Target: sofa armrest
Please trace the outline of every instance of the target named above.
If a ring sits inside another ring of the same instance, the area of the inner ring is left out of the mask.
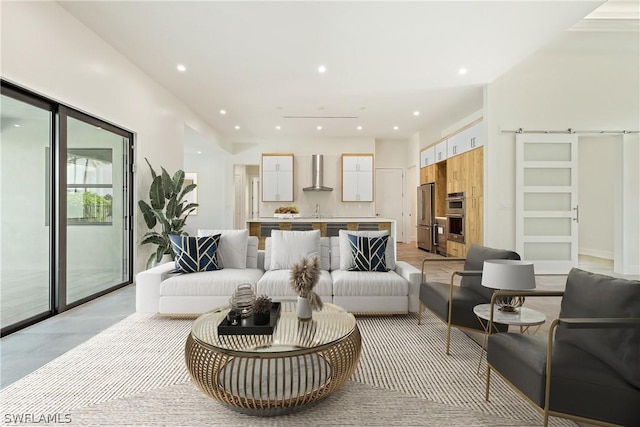
[[[422,275],[420,270],[404,261],[396,261],[396,266],[394,271],[408,282],[409,286],[409,312],[417,312],[419,307],[419,292]]]
[[[558,318],[558,324],[566,327],[569,329],[585,329],[594,328],[598,329],[625,328],[640,328],[640,318]]]
[[[157,313],[159,310],[159,299],[160,295],[159,291],[160,285],[165,278],[175,269],[175,262],[168,262],[141,272],[136,275],[136,312],[149,313]]]

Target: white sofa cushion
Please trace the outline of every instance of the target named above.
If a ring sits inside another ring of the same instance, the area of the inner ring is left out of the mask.
[[[330,245],[330,241],[329,237],[320,237],[320,270],[331,270]],[[265,240],[264,261],[265,270],[269,270],[271,262],[271,238],[267,237]]]
[[[393,271],[383,272],[372,272],[356,271],[336,270],[331,272],[333,283],[333,296],[408,296],[408,282],[403,278]]]
[[[331,270],[346,270],[354,265],[354,261],[348,237],[349,234],[366,237],[377,237],[389,235],[389,232],[385,230],[381,231],[359,231],[339,230],[339,237],[331,237]],[[389,237],[385,254],[385,263],[387,268],[391,270],[395,269],[395,243],[393,238]]]
[[[239,284],[246,283],[251,283],[256,289],[256,285],[262,275],[261,269],[242,269],[226,268],[221,270],[200,272],[189,274],[175,274],[170,276],[160,284],[160,296],[231,296]]]
[[[218,260],[221,261],[224,268],[231,268],[242,269],[247,268],[247,250],[249,234],[249,230],[223,230],[199,229],[197,233],[198,237],[221,234],[220,244],[217,252]]]
[[[290,278],[291,270],[285,269],[275,270],[266,271],[263,276],[259,279],[257,286],[257,294],[265,294],[271,297],[279,297],[283,296],[298,297],[291,287],[289,282]],[[319,280],[313,290],[320,296],[332,296],[333,284],[331,274],[327,271],[321,269]]]
[[[273,230],[271,234],[271,260],[269,270],[290,269],[295,264],[304,258],[313,257],[313,256],[320,257],[320,230],[304,231],[289,231]]]

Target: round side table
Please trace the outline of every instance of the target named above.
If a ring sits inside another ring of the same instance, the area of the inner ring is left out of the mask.
[[[520,307],[514,312],[502,312],[497,307],[493,307],[493,323],[511,325],[519,327],[521,333],[527,333],[532,326],[538,326],[533,332],[534,335],[537,332],[541,325],[545,323],[546,319],[545,315],[535,310],[524,307]],[[478,375],[480,370],[483,354],[490,331],[489,328],[489,322],[491,314],[491,304],[480,304],[475,306],[473,310],[485,332],[482,345],[480,351],[480,358],[478,366]]]

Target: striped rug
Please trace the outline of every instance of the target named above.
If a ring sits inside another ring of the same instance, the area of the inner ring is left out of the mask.
[[[384,317],[358,317],[358,323],[363,339],[363,352],[358,368],[350,381],[328,398],[299,413],[273,418],[252,417],[231,411],[206,396],[192,384],[184,364],[184,343],[193,321],[134,314],[24,378],[0,391],[1,424],[8,425],[22,421],[22,425],[58,425],[70,420],[70,425],[192,426],[201,425],[224,426],[255,426],[268,425],[291,426],[540,426],[543,418],[499,379],[492,376],[491,402],[484,402],[484,376],[475,374],[479,358],[479,345],[458,330],[453,331],[451,356],[444,355],[446,328],[441,322],[428,314],[422,325],[418,325],[415,315]],[[566,420],[553,419],[551,425],[576,425]]]

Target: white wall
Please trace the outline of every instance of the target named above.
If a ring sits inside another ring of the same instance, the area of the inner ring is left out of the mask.
[[[185,231],[193,236],[197,235],[197,229],[225,229],[232,228],[233,203],[232,156],[213,141],[207,139],[188,126],[185,126],[185,134],[186,144],[199,150],[185,150],[184,159],[184,171],[197,173],[197,195],[199,207],[197,215],[191,215],[186,222]]]
[[[514,150],[515,136],[511,133],[500,133],[502,129],[560,130],[570,128],[578,130],[639,130],[640,104],[638,95],[640,91],[640,63],[638,55],[638,32],[612,33],[602,31],[598,33],[582,32],[568,32],[543,51],[533,55],[489,85],[486,90],[485,108],[488,130],[488,143],[485,149],[485,244],[496,247],[515,248],[515,214],[514,210],[515,190]],[[638,210],[618,203],[614,209],[624,210],[616,214],[616,218],[624,221],[622,232],[616,230],[614,238],[622,241],[615,246],[625,249],[616,253],[630,253],[633,259],[624,263],[616,262],[616,272],[627,274],[640,274],[638,233],[627,233],[627,230],[638,230]],[[640,171],[640,156],[635,145],[628,143],[621,144],[616,161],[625,166],[613,184],[619,194],[639,195],[638,178]],[[599,178],[601,171],[601,161],[578,166],[587,169]],[[614,217],[602,219],[614,222]]]
[[[614,195],[616,143],[621,143],[622,138],[614,136],[600,136],[590,137],[579,137],[579,160],[578,183],[579,195],[578,199],[579,211],[579,254],[583,254],[608,259],[614,258]],[[593,169],[586,165],[598,165],[598,173],[594,173]]]
[[[296,205],[302,216],[313,215],[315,211],[315,205],[319,203],[322,215],[331,216],[374,216],[373,202],[342,202],[341,185],[341,153],[374,153],[374,163],[377,168],[379,159],[375,154],[376,148],[375,140],[371,138],[325,138],[303,139],[283,139],[262,140],[259,144],[238,144],[234,149],[233,163],[245,165],[260,165],[262,153],[294,153],[294,202],[261,202],[260,207],[261,216],[266,217],[270,216],[278,206],[292,204]],[[330,192],[303,192],[304,188],[312,185],[311,160],[313,154],[324,154],[324,185],[334,189]]]
[[[1,24],[2,77],[13,82],[135,132],[136,144],[136,160],[139,164],[134,191],[135,200],[147,197],[146,192],[151,180],[149,170],[143,162],[145,156],[155,166],[164,166],[168,171],[183,168],[183,150],[184,128],[185,123],[208,139],[217,142],[222,148],[226,145],[221,136],[184,105],[179,99],[172,95],[54,2],[2,2]],[[135,271],[141,271],[152,247],[140,248],[136,245]],[[135,241],[147,230],[143,220],[136,210]]]

